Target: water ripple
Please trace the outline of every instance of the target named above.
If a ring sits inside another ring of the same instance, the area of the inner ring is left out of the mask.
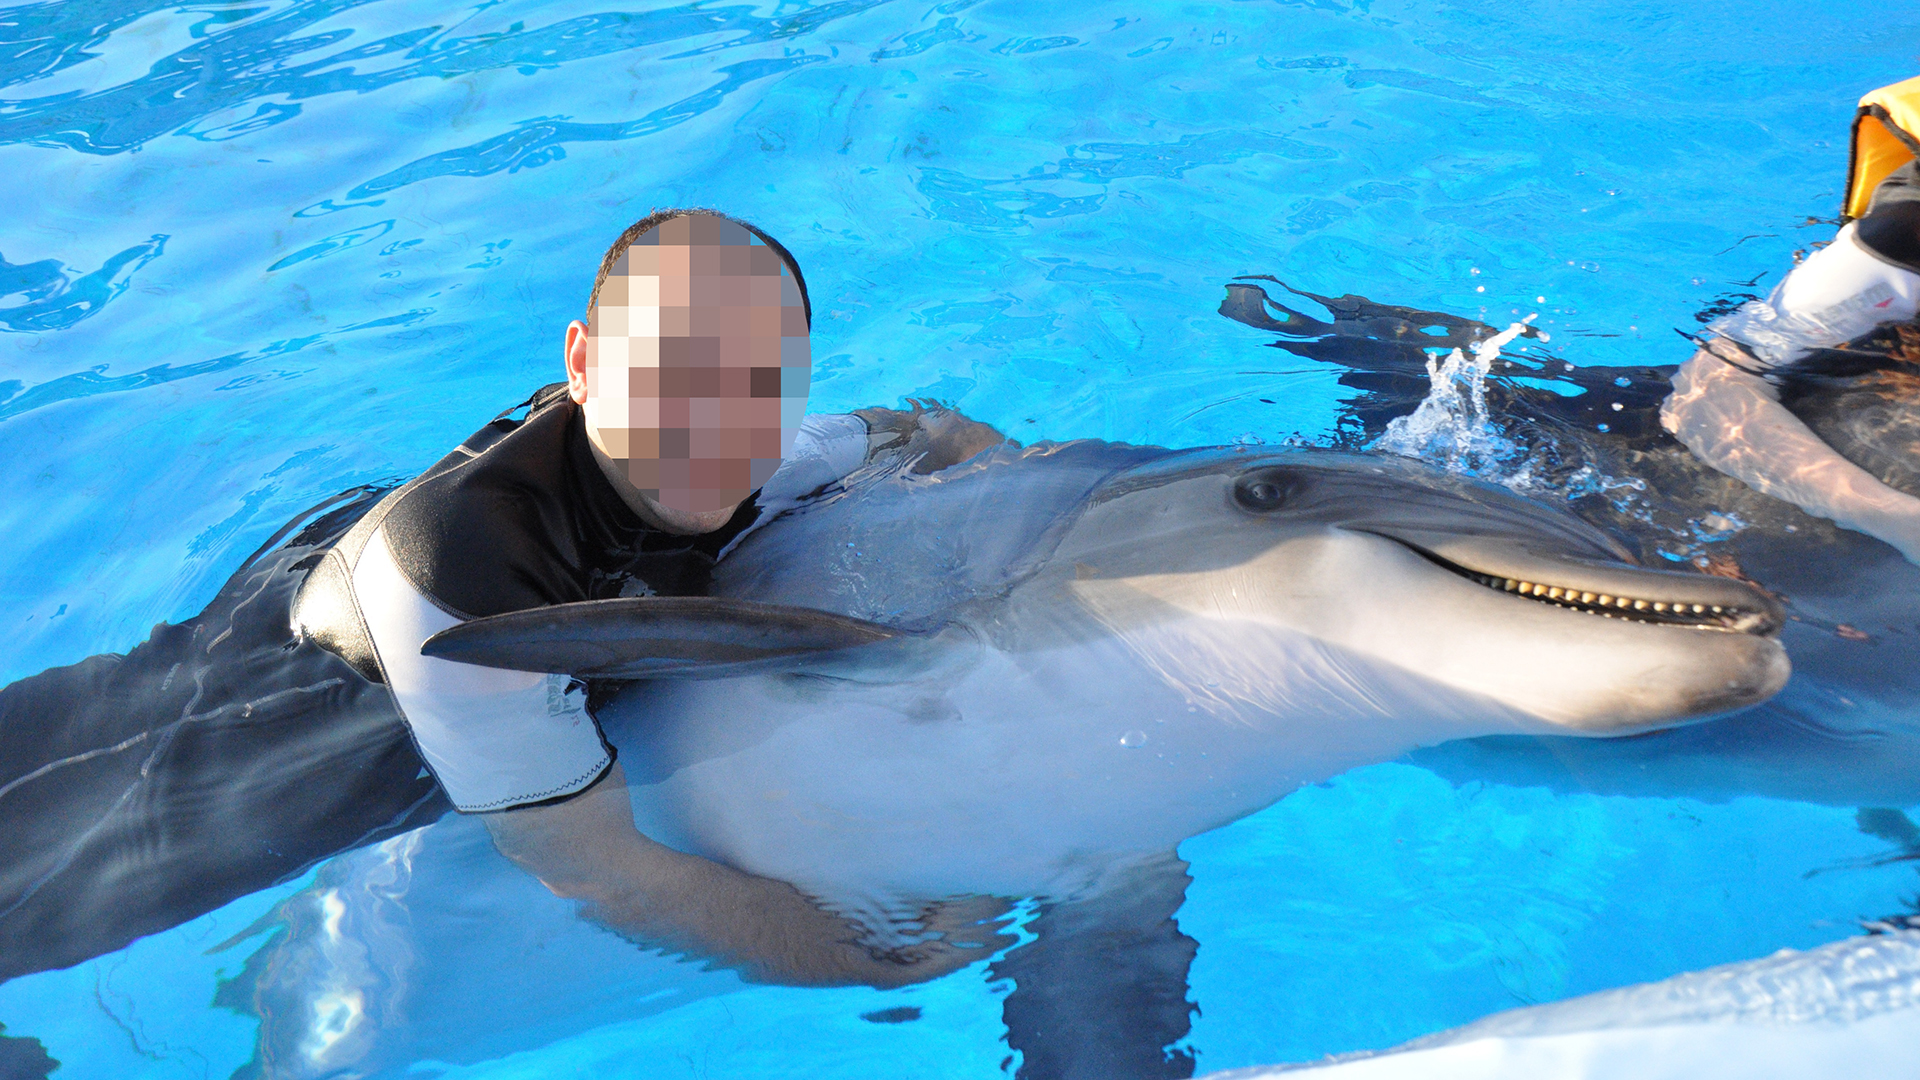
[[[356,186],[346,196],[350,199],[367,199],[422,180],[451,175],[477,177],[504,171],[512,172],[565,159],[567,143],[619,141],[651,134],[687,121],[718,106],[730,92],[757,80],[785,73],[827,59],[823,56],[803,54],[776,59],[750,60],[718,69],[724,78],[715,85],[656,110],[636,120],[622,123],[577,123],[564,116],[534,118],[519,122],[515,129],[464,147],[432,154]]]
[[[1148,177],[1178,180],[1197,167],[1229,164],[1252,156],[1269,155],[1291,160],[1314,161],[1338,158],[1337,150],[1270,133],[1223,129],[1186,135],[1176,140],[1160,142],[1098,142],[1065,147],[1067,156],[1026,176],[997,180],[972,177],[956,170],[928,167],[920,169],[916,187],[928,202],[930,216],[988,229],[1019,229],[1030,219],[1060,218],[1097,212],[1105,202],[1105,193],[1068,196],[1044,190],[1044,185],[1065,182],[1105,187],[1116,180]]]
[[[98,89],[62,89],[0,102],[0,144],[59,146],[100,156],[128,152],[168,132],[220,142],[298,117],[298,102],[337,92],[363,94],[414,79],[444,79],[509,67],[527,75],[574,61],[697,37],[724,35],[724,39],[664,58],[675,58],[794,38],[832,21],[877,7],[889,0],[843,0],[795,12],[763,16],[744,6],[708,8],[694,3],[647,12],[600,12],[531,28],[517,22],[504,31],[457,36],[441,25],[418,27],[343,48],[356,31],[308,29],[375,0],[307,0],[271,10],[268,4],[204,18],[190,27],[190,43],[154,61],[143,76]],[[76,0],[17,9],[0,18],[0,86],[25,88],[104,55],[99,50],[119,31],[166,5],[137,8]],[[674,122],[711,107],[706,98],[696,95]],[[748,79],[739,78],[708,92],[723,94]],[[316,51],[324,55],[300,63],[294,59]]]
[[[65,329],[99,312],[106,304],[125,291],[135,273],[162,253],[169,236],[158,233],[145,242],[131,246],[109,258],[100,268],[72,278],[63,263],[50,259],[15,266],[0,256],[0,299],[22,296],[20,303],[0,307],[0,327],[21,333]]]
[[[333,331],[277,341],[256,350],[247,350],[187,364],[163,363],[124,375],[109,376],[107,363],[62,376],[29,387],[19,380],[0,381],[0,421],[59,402],[103,394],[135,390],[200,375],[227,370],[260,359],[289,354],[326,341],[340,334],[389,327],[414,326],[434,314],[433,309],[415,309],[400,314],[350,325]]]

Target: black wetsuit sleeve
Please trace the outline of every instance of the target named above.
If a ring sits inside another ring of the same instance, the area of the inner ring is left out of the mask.
[[[1862,245],[1879,257],[1920,274],[1920,160],[1895,169],[1876,189],[1868,211],[1856,224],[1856,237]]]

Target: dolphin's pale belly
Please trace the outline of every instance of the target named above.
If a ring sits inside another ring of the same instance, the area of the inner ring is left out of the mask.
[[[838,678],[806,675],[657,683],[635,688],[602,713],[631,783],[638,825],[648,836],[854,907],[885,908],[890,901],[972,894],[1066,896],[1097,887],[1102,874],[1257,810],[1298,787],[1460,732],[1518,729],[1497,707],[1273,626],[1197,619],[1127,635],[1009,651],[972,641],[916,657],[919,662]]]

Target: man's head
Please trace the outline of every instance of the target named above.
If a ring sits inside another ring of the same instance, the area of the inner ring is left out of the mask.
[[[585,322],[567,328],[567,363],[571,396],[584,407],[587,430],[603,469],[626,500],[655,522],[681,532],[708,531],[723,524],[736,506],[768,479],[790,449],[805,408],[810,378],[809,305],[799,270],[785,248],[751,226],[705,209],[658,211],[628,229],[605,254]]]

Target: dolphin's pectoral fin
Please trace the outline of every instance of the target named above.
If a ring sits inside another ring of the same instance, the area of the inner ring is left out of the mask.
[[[891,639],[898,632],[882,625],[814,609],[719,598],[633,597],[562,604],[470,620],[430,637],[420,651],[426,656],[494,668],[568,674],[586,678],[720,677],[795,665],[825,654]]]
[[[1014,950],[993,965],[993,977],[1011,979],[1016,987],[1002,1005],[1010,1046],[1023,1054],[1019,1080],[1182,1078],[1191,1076],[1196,1065],[1191,1051],[1167,1049],[1189,1033],[1194,1006],[1188,1001],[1187,974],[1198,944],[1180,931],[1173,918],[1190,880],[1186,864],[1172,855],[1124,872],[1099,896],[1046,908],[1029,926],[1038,939]]]

